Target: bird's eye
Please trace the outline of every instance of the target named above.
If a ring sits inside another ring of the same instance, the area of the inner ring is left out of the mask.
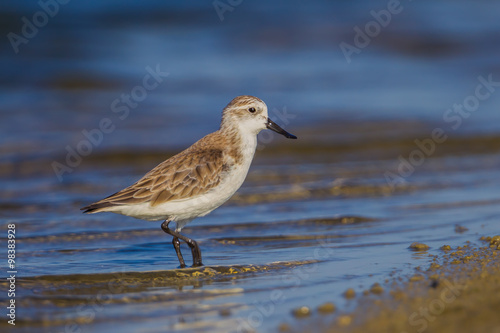
[[[253,107],[252,107],[248,109],[249,112],[254,113],[256,112],[256,109]]]

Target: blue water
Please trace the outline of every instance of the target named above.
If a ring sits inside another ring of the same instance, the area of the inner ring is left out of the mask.
[[[444,243],[455,246],[498,232],[498,204],[500,68],[497,63],[500,52],[500,3],[493,1],[401,1],[400,12],[348,61],[339,46],[342,42],[354,45],[355,27],[363,28],[374,19],[370,12],[387,10],[388,1],[243,1],[219,16],[211,1],[69,1],[25,44],[19,44],[17,54],[8,39],[9,33],[22,34],[24,16],[30,21],[41,9],[37,2],[3,1],[0,10],[0,73],[0,226],[16,223],[18,234],[19,277],[26,279],[19,300],[22,305],[19,315],[20,330],[51,332],[82,316],[77,306],[95,298],[101,285],[45,284],[44,276],[64,277],[68,274],[85,274],[89,280],[99,273],[164,271],[174,269],[178,264],[169,240],[157,224],[109,214],[83,216],[78,208],[127,186],[164,159],[218,128],[222,108],[235,96],[247,93],[262,98],[268,105],[271,117],[300,138],[293,142],[264,134],[247,181],[234,199],[205,218],[194,221],[185,231],[201,243],[205,263],[209,266],[259,265],[265,267],[273,262],[320,260],[316,263],[246,275],[234,279],[217,278],[183,284],[150,285],[147,275],[139,286],[113,296],[119,302],[100,307],[93,319],[79,326],[83,332],[100,332],[117,328],[124,332],[154,332],[169,329],[227,332],[254,319],[252,327],[258,331],[272,331],[291,318],[290,310],[303,305],[314,307],[332,300],[341,310],[353,306],[341,296],[347,287],[362,292],[375,282],[383,283],[392,273],[410,275],[418,265],[425,266]],[[398,156],[408,157],[416,147],[413,140],[430,138],[434,129],[441,127],[449,139],[394,191],[388,189],[384,174],[398,169]],[[88,139],[83,132],[95,133],[104,120],[113,129],[98,136],[89,153],[58,177],[53,164],[67,165],[68,151],[77,150]],[[448,109],[473,100],[479,85],[491,76],[492,87],[479,87],[481,94],[490,94],[459,118]],[[432,247],[422,255],[406,249],[416,240]],[[144,80],[152,84],[151,70],[163,73],[144,97]],[[283,291],[269,308],[272,291]],[[456,224],[470,229],[463,233],[454,232]],[[232,309],[229,317],[219,315],[219,309]],[[355,219],[356,223],[339,223],[341,218]],[[318,249],[329,255],[315,259]],[[61,299],[76,302],[60,306]],[[132,95],[130,104],[121,98]]]

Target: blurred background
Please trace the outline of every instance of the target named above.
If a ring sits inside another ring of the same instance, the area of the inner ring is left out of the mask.
[[[37,276],[170,269],[178,265],[169,241],[157,225],[110,214],[81,216],[79,208],[130,184],[161,161],[218,128],[222,109],[235,95],[252,94],[267,102],[272,119],[300,138],[294,142],[263,132],[250,177],[236,197],[219,210],[184,230],[200,241],[207,265],[267,264],[272,260],[305,260],[311,256],[315,235],[330,235],[329,244],[337,253],[315,269],[317,273],[298,289],[294,298],[251,328],[265,331],[288,319],[289,310],[304,303],[314,305],[331,300],[342,304],[341,291],[349,286],[362,290],[394,269],[408,270],[429,260],[405,249],[414,240],[424,241],[436,250],[445,240],[459,246],[470,235],[495,230],[498,217],[500,122],[500,2],[491,0],[313,1],[191,1],[59,0],[25,1],[3,0],[0,6],[0,152],[0,224],[16,223],[20,232],[19,275],[29,279]],[[214,318],[230,326],[256,311],[251,302],[267,300],[267,293],[281,285],[266,275],[240,281],[237,295],[216,300],[195,299],[173,314],[185,316],[182,325],[206,320],[209,329]],[[19,318],[29,332],[43,324],[52,328],[82,315],[57,303],[57,292],[40,287],[37,295],[26,289],[25,315]],[[84,326],[96,332],[121,317],[109,307]],[[176,316],[162,319],[153,311],[136,320],[139,326],[151,315],[150,331],[181,324]],[[431,140],[434,129],[441,129],[447,138],[424,156],[415,141]],[[200,311],[196,303],[233,309],[233,316],[222,321],[216,313]],[[405,174],[402,160],[410,161],[412,171]],[[183,293],[167,283],[165,289]],[[139,305],[153,301],[145,296]],[[89,298],[97,292],[85,289]]]
[[[37,1],[7,1],[2,2],[1,96],[3,153],[43,154],[57,157],[65,153],[65,145],[75,144],[83,138],[81,130],[96,128],[101,117],[109,117],[116,123],[116,130],[101,143],[99,151],[116,147],[185,145],[202,135],[217,128],[219,112],[233,97],[243,94],[254,94],[266,101],[270,108],[286,109],[297,116],[294,126],[321,124],[326,120],[333,123],[342,119],[364,122],[383,119],[432,121],[440,123],[445,110],[475,91],[478,76],[499,75],[500,23],[497,19],[500,6],[496,1],[401,1],[400,9],[360,53],[353,53],[349,64],[340,47],[342,42],[355,46],[356,26],[365,31],[365,25],[374,19],[370,12],[387,10],[388,1],[311,1],[306,4],[298,1],[243,1],[235,7],[221,0],[220,6],[208,1],[191,1],[187,4],[164,1],[70,1],[59,5],[58,12],[30,38],[18,42],[16,52],[7,35],[12,32],[22,38],[23,16],[33,23],[33,16],[42,9]],[[130,116],[121,122],[111,110],[111,103],[123,94],[130,94],[134,86],[141,85],[148,66],[168,72],[169,76],[130,112]],[[494,106],[499,97],[493,95],[459,130],[495,130],[499,114]],[[37,21],[44,23],[43,14]]]

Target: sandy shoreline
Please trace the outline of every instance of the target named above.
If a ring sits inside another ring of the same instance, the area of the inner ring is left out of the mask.
[[[280,326],[279,331],[284,332],[396,332],[400,333],[449,332],[500,332],[500,236],[482,237],[479,242],[466,244],[453,249],[444,244],[440,255],[434,257],[430,266],[426,269],[418,269],[414,275],[405,279],[400,278],[386,284],[386,290],[377,285],[357,298],[355,308],[352,312],[324,314],[321,309],[311,310],[311,314],[303,316],[308,318],[301,318],[297,311],[293,324],[287,323]]]

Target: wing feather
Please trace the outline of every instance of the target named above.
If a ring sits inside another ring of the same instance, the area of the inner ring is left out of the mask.
[[[136,198],[146,198],[150,197],[152,192],[147,188],[142,188],[132,194]]]
[[[170,201],[186,199],[192,196],[200,195],[205,193],[217,186],[221,180],[221,174],[224,169],[223,151],[219,149],[205,149],[197,151],[186,151],[173,157],[158,165],[137,182],[130,186],[104,199],[86,207],[87,211],[102,209],[111,206],[119,205],[136,204],[149,202],[153,207]]]

